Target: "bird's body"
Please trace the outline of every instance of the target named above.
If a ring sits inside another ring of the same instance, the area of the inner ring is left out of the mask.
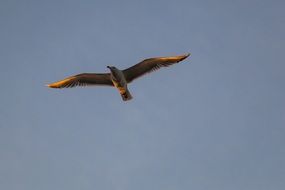
[[[115,67],[112,67],[108,66],[111,72],[111,79],[113,83],[114,86],[118,89],[120,94],[121,94],[122,99],[125,101],[132,99],[132,97],[129,91],[127,86],[127,82],[126,80],[123,72]]]
[[[120,70],[115,67],[111,66],[106,67],[110,69],[110,73],[83,73],[78,75],[72,76],[54,83],[46,85],[51,88],[66,88],[78,86],[97,85],[103,85],[116,87],[119,91],[123,100],[126,101],[132,99],[132,95],[130,93],[128,89],[128,83],[132,82],[135,79],[147,73],[149,73],[162,67],[167,67],[171,65],[179,62],[187,58],[190,54],[185,55],[169,57],[164,57],[152,58],[146,59],[139,63],[131,67],[124,70]]]

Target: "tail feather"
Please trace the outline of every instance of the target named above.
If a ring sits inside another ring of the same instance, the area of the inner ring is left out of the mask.
[[[132,99],[133,98],[128,89],[124,92],[126,93],[121,94],[121,96],[123,100],[123,101],[127,101]]]

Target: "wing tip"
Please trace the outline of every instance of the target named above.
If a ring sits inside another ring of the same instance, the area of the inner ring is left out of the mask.
[[[180,58],[179,62],[182,61],[191,55],[191,53],[186,53],[188,54],[181,55],[181,60]]]
[[[53,83],[49,84],[47,84],[44,86],[51,88],[61,88],[59,87]]]
[[[190,53],[186,53],[188,54],[184,54],[183,57],[187,58],[188,57],[192,54]]]

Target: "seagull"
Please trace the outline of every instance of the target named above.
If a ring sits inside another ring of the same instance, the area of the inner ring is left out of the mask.
[[[146,59],[135,65],[124,70],[121,70],[113,66],[107,66],[111,73],[83,73],[65,78],[65,79],[46,85],[51,88],[69,88],[79,86],[83,86],[100,85],[109,86],[117,88],[121,96],[123,101],[127,101],[132,99],[132,96],[128,89],[128,83],[130,83],[134,80],[146,74],[154,71],[159,69],[163,67],[167,67],[183,60],[190,56],[190,53],[182,55],[176,56],[160,57],[150,58]]]

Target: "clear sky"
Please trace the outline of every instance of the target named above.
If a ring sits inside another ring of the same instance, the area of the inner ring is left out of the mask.
[[[129,0],[77,0],[51,0],[47,1],[33,0],[0,0],[0,78],[1,82],[0,99],[0,189],[9,190],[182,190],[283,190],[285,186],[285,61],[284,57],[285,43],[285,0],[239,0],[235,1],[217,0],[151,0],[147,1]],[[46,88],[45,84],[82,72],[108,72],[106,65],[113,65],[123,69],[150,57],[177,55],[192,52],[192,56],[179,64],[143,77],[128,86],[134,98],[128,102],[123,102],[116,89],[106,87],[80,88],[60,90]]]

